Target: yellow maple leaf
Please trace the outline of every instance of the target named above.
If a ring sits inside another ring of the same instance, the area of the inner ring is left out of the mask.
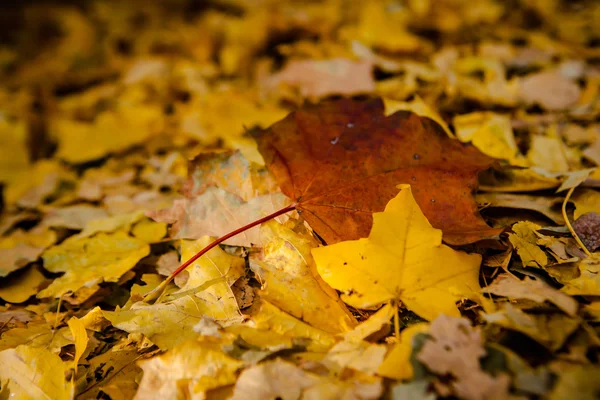
[[[0,376],[8,381],[7,387],[10,398],[21,399],[71,399],[73,395],[73,385],[66,381],[65,374],[68,368],[59,356],[44,348],[35,348],[25,345],[21,345],[14,349],[8,349],[0,352]]]
[[[484,153],[492,157],[508,160],[513,165],[524,166],[528,165],[525,159],[520,153],[515,140],[510,119],[507,115],[502,115],[491,112],[475,112],[454,117],[453,122],[458,139],[463,142],[470,142]]]
[[[349,329],[356,324],[355,319],[340,300],[336,292],[324,282],[318,274],[314,260],[311,254],[311,249],[317,247],[317,243],[309,236],[303,236],[280,224],[275,221],[270,221],[261,225],[260,232],[260,240],[263,247],[262,253],[251,258],[251,267],[258,276],[263,285],[262,298],[267,300],[281,309],[315,327],[331,333],[339,333]]]
[[[66,240],[62,243],[47,250],[43,255],[45,269],[52,272],[64,272],[66,274],[54,280],[50,286],[38,293],[38,298],[49,297],[59,297],[68,292],[74,292],[83,287],[89,287],[103,281],[116,282],[126,272],[133,268],[139,260],[149,254],[149,246],[145,241],[129,236],[121,231],[110,234],[101,233],[91,238],[83,238],[73,237]]]
[[[384,212],[373,214],[374,223],[369,238],[343,242],[312,250],[319,272],[325,281],[343,293],[341,297],[346,303],[358,308],[367,308],[391,301],[402,301],[410,309],[427,320],[431,320],[441,313],[454,316],[460,315],[455,303],[479,290],[478,275],[481,257],[456,251],[441,243],[442,232],[432,227],[415,202],[409,185],[399,185],[400,193],[387,204]]]
[[[543,250],[537,245],[538,238],[536,234],[537,229],[538,230],[542,228],[538,225],[528,221],[522,221],[515,224],[512,229],[515,233],[509,234],[509,239],[511,243],[516,249],[521,259],[524,266],[543,266],[547,265],[548,261],[547,257]]]

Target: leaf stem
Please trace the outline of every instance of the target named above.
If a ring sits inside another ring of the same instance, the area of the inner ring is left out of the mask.
[[[572,187],[567,193],[562,205],[562,214],[566,224],[569,230],[573,237],[581,248],[586,254],[590,258],[592,255],[585,245],[580,239],[572,226],[568,218],[566,211],[566,206],[570,198],[576,187]]]
[[[150,292],[146,294],[143,300],[145,302],[151,301],[160,297],[166,287],[176,276],[209,251],[226,240],[239,234],[247,230],[288,212],[295,210],[298,204],[295,202],[268,215],[252,222],[216,239],[201,250],[181,265],[164,281],[160,285]]]

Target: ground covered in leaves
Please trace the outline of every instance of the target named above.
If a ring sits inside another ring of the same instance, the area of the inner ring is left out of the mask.
[[[170,2],[28,2],[28,6],[3,6],[0,33],[0,174],[2,197],[0,236],[0,398],[161,399],[430,399],[442,397],[469,399],[596,399],[600,391],[600,10],[597,2],[547,0],[325,1],[178,0]],[[214,239],[293,203],[296,209],[228,239],[172,280],[159,298],[146,296],[184,262]]]

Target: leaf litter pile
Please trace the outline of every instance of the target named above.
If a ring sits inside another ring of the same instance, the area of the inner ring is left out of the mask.
[[[178,1],[168,2],[32,2],[3,8],[0,48],[0,178],[3,212],[0,219],[0,397],[24,399],[285,399],[596,399],[600,393],[600,19],[599,3],[551,0],[471,1]]]

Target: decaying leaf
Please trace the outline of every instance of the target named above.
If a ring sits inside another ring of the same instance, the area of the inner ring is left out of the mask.
[[[438,386],[447,387],[446,395],[454,394],[466,399],[508,399],[509,379],[507,375],[492,376],[482,370],[480,366],[480,359],[486,355],[486,351],[483,346],[484,338],[480,329],[472,327],[468,320],[450,317],[442,315],[432,322],[429,331],[430,337],[425,343],[417,355],[417,359],[426,365],[428,369],[437,374],[443,376],[448,374],[455,378],[448,383],[437,382]]]
[[[579,326],[581,321],[576,318],[572,318],[563,314],[539,314],[541,315],[528,314],[506,302],[503,310],[490,314],[484,314],[483,317],[489,323],[498,325],[508,329],[520,332],[530,337],[545,346],[553,350],[557,350],[562,347],[566,340]]]
[[[500,276],[490,285],[482,289],[482,292],[507,297],[513,299],[526,299],[541,303],[545,301],[551,302],[570,316],[575,316],[579,305],[575,299],[553,288],[539,280],[534,280],[527,277],[523,280],[519,280],[507,274]]]
[[[398,112],[385,118],[382,100],[361,101],[338,100],[305,107],[293,113],[267,130],[254,132],[262,156],[280,184],[282,191],[297,202],[298,208],[315,231],[330,243],[367,236],[372,224],[371,213],[382,211],[386,203],[397,194],[396,184],[410,183],[414,189],[414,196],[433,226],[444,231],[444,239],[452,243],[466,243],[497,234],[480,217],[471,194],[476,186],[476,174],[490,165],[493,160],[473,149],[459,144],[451,139],[432,121],[407,112]]]
[[[600,215],[594,212],[581,215],[573,224],[573,228],[588,250],[593,252],[600,247]]]
[[[283,400],[289,400],[301,398],[311,399],[324,398],[343,398],[376,399],[381,395],[382,391],[381,381],[377,380],[351,381],[346,382],[333,378],[323,377],[304,371],[293,364],[280,360],[276,360],[252,367],[244,370],[237,381],[232,398],[236,400],[249,399],[281,398]]]
[[[374,225],[368,239],[343,242],[312,250],[318,270],[323,279],[333,287],[343,292],[341,299],[356,308],[368,308],[393,300],[401,300],[410,309],[425,319],[432,320],[442,313],[455,316],[460,315],[454,303],[461,298],[470,297],[474,292],[479,290],[478,273],[481,260],[480,256],[458,252],[441,244],[441,232],[430,225],[413,198],[410,185],[399,185],[400,193],[388,203],[384,212],[374,214]],[[444,269],[438,268],[443,263]]]
[[[220,237],[230,232],[233,227],[241,227],[251,222],[261,218],[285,206],[288,200],[282,193],[267,194],[253,198],[245,203],[239,196],[227,192],[220,188],[210,187],[202,194],[191,199],[183,199],[174,201],[173,208],[154,212],[148,214],[156,221],[174,224],[172,225],[170,235],[176,238],[197,239],[203,236],[213,236]],[[225,244],[241,246],[250,246],[259,242],[257,226],[227,240]]]
[[[135,399],[160,398],[200,398],[208,390],[235,383],[236,371],[243,366],[243,362],[232,358],[224,354],[221,343],[209,337],[200,340],[191,340],[183,342],[165,354],[139,363],[144,373],[140,386],[136,394]]]

